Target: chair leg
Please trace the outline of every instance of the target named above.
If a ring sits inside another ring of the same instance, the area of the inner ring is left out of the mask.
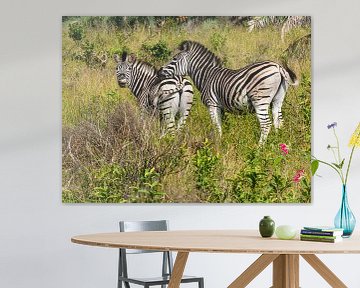
[[[198,283],[198,287],[200,288],[204,288],[204,279],[200,279]]]

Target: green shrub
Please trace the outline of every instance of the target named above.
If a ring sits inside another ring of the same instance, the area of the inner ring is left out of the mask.
[[[206,195],[207,201],[212,202],[223,202],[223,194],[219,187],[218,170],[219,166],[220,158],[219,154],[215,153],[210,142],[207,139],[203,142],[201,147],[197,149],[196,153],[193,159],[193,164],[195,167],[195,177],[196,187],[201,193]]]
[[[211,30],[209,31],[217,30],[219,29],[219,25],[220,25],[219,21],[220,20],[215,17],[211,17],[213,16],[207,17],[202,16],[198,17],[191,17],[191,20],[195,22],[201,23],[201,26],[203,30]]]
[[[273,203],[292,202],[300,201],[305,202],[309,201],[310,185],[310,181],[304,176],[298,184],[293,181],[293,176],[298,172],[291,165],[293,155],[291,155],[294,151],[290,151],[289,155],[283,155],[275,144],[270,144],[269,147],[251,151],[246,156],[246,160],[244,165],[236,175],[228,180],[230,184],[228,194],[231,199],[236,199],[236,202],[242,203],[267,202]]]
[[[87,40],[81,44],[82,52],[83,59],[87,65],[92,65],[94,61],[95,49],[95,44]]]
[[[160,40],[160,41],[154,44],[150,44],[144,43],[141,48],[141,50],[149,57],[147,57],[150,61],[155,62],[163,62],[167,60],[171,54],[171,50],[168,46],[167,43],[162,40]]]
[[[106,164],[98,169],[93,171],[91,175],[92,181],[90,197],[89,197],[92,202],[108,203],[112,203],[117,202],[117,203],[126,201],[127,195],[123,195],[124,189],[124,180],[126,173],[125,169],[118,164],[113,163],[111,164]]]
[[[259,151],[253,149],[246,157],[244,168],[241,169],[233,179],[229,179],[230,185],[230,190],[229,194],[239,203],[243,203],[262,202],[263,198],[261,194],[256,192],[263,189],[266,182],[266,174],[264,170],[264,163],[263,159],[261,159]]]
[[[127,28],[128,29],[132,29],[140,25],[151,26],[155,26],[157,18],[162,18],[164,17],[144,16],[108,16],[106,20],[107,23],[121,29]]]
[[[85,34],[85,30],[83,26],[80,22],[72,22],[74,23],[69,23],[68,28],[69,28],[68,33],[69,37],[75,41],[80,41],[84,38]]]
[[[136,183],[129,183],[130,176],[133,172],[131,167],[125,168],[116,163],[106,164],[93,171],[91,175],[91,191],[89,197],[90,201],[102,203],[118,203],[125,202],[140,203],[147,202],[145,203],[161,202],[164,198],[165,193],[161,191],[162,186],[160,182],[160,174],[156,172],[154,168],[147,168],[141,173],[140,177]]]
[[[86,16],[82,17],[84,24],[89,27],[99,27],[105,24],[106,24],[107,16]]]
[[[226,35],[224,35],[224,32],[215,32],[211,35],[210,40],[210,42],[213,50],[216,52],[217,52],[221,51],[224,47],[227,39]]]
[[[301,106],[301,112],[306,126],[310,127],[311,123],[311,78],[310,74],[307,74],[303,73],[300,78],[301,82],[298,89],[299,89],[298,96],[300,101],[299,106],[300,108]]]
[[[162,190],[162,186],[160,182],[160,174],[156,172],[154,168],[146,168],[143,172],[139,181],[136,186],[132,187],[133,191],[134,189],[135,196],[132,197],[135,198],[133,202],[143,202],[147,203],[160,202],[164,199],[165,194]]]
[[[94,43],[88,40],[86,40],[80,43],[80,51],[76,52],[74,57],[75,59],[80,60],[86,63],[87,66],[92,67],[96,66],[105,67],[108,59],[108,52],[101,51],[97,51]]]

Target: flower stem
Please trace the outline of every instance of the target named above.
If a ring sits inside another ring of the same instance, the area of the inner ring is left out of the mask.
[[[321,160],[314,158],[318,161],[323,164],[327,165],[332,168],[337,172],[340,177],[341,180],[344,185],[345,185],[345,183],[342,173],[340,173],[341,169],[339,172],[339,169],[333,165]]]
[[[340,159],[342,159],[340,153],[340,151],[339,140],[335,130],[335,128],[333,128],[333,130],[337,143],[338,160],[340,162],[337,164],[340,164],[342,160]]]
[[[337,159],[336,155],[334,150],[336,149],[333,147],[330,148],[330,149],[332,153],[336,163],[339,164],[340,162],[341,161]]]
[[[348,177],[350,166],[352,159],[355,148],[355,145],[354,145],[351,151],[351,152],[347,168],[345,180],[345,186],[347,183]]]
[[[346,186],[347,183],[349,171],[352,160],[353,155],[356,145],[353,145],[353,148],[352,148],[348,164],[346,173],[345,182],[344,182]],[[357,140],[360,136],[360,131],[356,137],[355,144]]]
[[[342,169],[342,165],[341,164],[342,160],[340,152],[339,139],[336,133],[335,127],[334,129],[333,127],[333,131],[336,139],[337,145],[338,159],[337,164],[340,166],[339,171],[338,169],[343,184],[346,184],[346,182],[344,182],[344,177]],[[335,160],[336,162],[336,158],[335,156]]]

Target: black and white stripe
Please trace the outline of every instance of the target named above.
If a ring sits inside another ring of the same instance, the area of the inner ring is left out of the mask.
[[[161,79],[157,76],[158,72],[155,67],[145,62],[137,60],[133,55],[129,55],[124,52],[121,58],[117,55],[113,55],[117,64],[116,69],[116,75],[118,83],[120,87],[128,87],[136,97],[141,107],[145,108],[147,111],[154,112],[154,110],[158,110],[160,117],[162,132],[164,134],[175,129],[175,119],[178,114],[179,118],[177,125],[178,130],[184,125],[191,109],[193,100],[193,88],[190,81],[181,76],[176,76],[166,79]]]
[[[259,144],[263,144],[268,136],[272,123],[269,116],[270,103],[272,107],[273,122],[276,129],[280,128],[283,123],[281,108],[289,85],[297,85],[298,83],[296,76],[290,69],[270,61],[257,62],[240,69],[234,70],[223,67],[219,58],[201,44],[193,41],[185,41],[179,46],[180,52],[169,63],[161,68],[159,72],[159,77],[172,77],[176,75],[184,76],[189,75],[201,93],[202,102],[207,106],[212,120],[221,135],[221,116],[223,111],[237,112],[247,108],[255,110],[258,119],[260,123],[261,133]]]

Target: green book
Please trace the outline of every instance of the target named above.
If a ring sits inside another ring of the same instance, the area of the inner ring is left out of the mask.
[[[312,235],[304,234],[300,234],[301,237],[306,238],[324,239],[332,239],[343,238],[340,236],[333,236],[317,235]]]
[[[342,241],[342,237],[335,237],[334,239],[328,238],[322,238],[310,237],[306,237],[300,236],[300,240],[303,241],[321,242],[328,243],[335,243],[340,242]]]

